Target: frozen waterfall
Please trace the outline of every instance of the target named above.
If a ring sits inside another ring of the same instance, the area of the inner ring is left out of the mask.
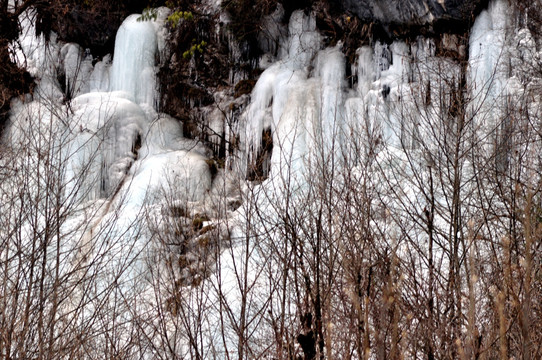
[[[329,308],[336,299],[347,304],[356,292],[344,273],[348,256],[359,259],[365,248],[356,253],[351,248],[364,241],[389,265],[410,244],[415,244],[412,275],[398,276],[400,282],[419,271],[425,277],[427,232],[433,230],[441,248],[433,252],[447,271],[446,247],[466,229],[455,229],[449,221],[465,214],[475,219],[482,199],[480,184],[509,165],[508,140],[514,120],[507,115],[513,98],[534,88],[529,110],[539,105],[539,87],[518,64],[541,56],[532,52],[534,40],[526,28],[511,36],[507,1],[495,0],[477,18],[466,41],[448,33],[446,38],[372,39],[346,57],[343,42],[326,47],[326,39],[318,30],[315,15],[298,9],[292,13],[288,23],[278,23],[286,11],[280,6],[262,23],[275,42],[263,37],[257,39],[268,53],[260,59],[261,72],[250,94],[234,95],[234,84],[219,84],[212,104],[197,108],[196,101],[186,100],[183,110],[201,129],[201,138],[187,139],[181,121],[161,112],[156,74],[167,40],[164,28],[169,9],[157,9],[157,20],[141,21],[141,15],[129,15],[118,29],[113,53],[98,60],[78,44],[60,42],[53,33],[47,46],[43,37],[35,38],[31,16],[22,17],[21,47],[13,56],[38,79],[35,93],[13,101],[11,117],[2,139],[10,157],[0,157],[0,169],[10,175],[0,184],[3,216],[18,227],[19,248],[31,248],[38,240],[56,247],[44,256],[63,265],[53,269],[77,285],[59,310],[60,317],[83,305],[74,322],[90,323],[97,318],[109,329],[111,317],[122,320],[117,341],[121,346],[129,341],[133,328],[149,336],[137,358],[154,358],[154,350],[175,341],[179,355],[191,352],[190,333],[177,330],[197,322],[198,345],[218,358],[232,357],[241,342],[236,325],[246,324],[242,331],[262,354],[275,346],[276,318],[279,308],[284,326],[300,331],[299,318],[312,303],[312,290],[300,296],[301,282],[310,280],[315,263],[329,255],[329,272],[345,281],[329,290]],[[221,11],[220,1],[204,1],[207,11]],[[182,65],[197,78],[194,58]],[[379,268],[374,287],[390,274]],[[189,305],[183,319],[177,311],[180,303]],[[229,146],[218,155],[209,146]],[[305,269],[301,275],[295,273],[291,262]],[[105,343],[104,334],[98,332],[95,343]],[[155,336],[159,326],[167,336]],[[430,206],[438,208],[429,220]],[[334,329],[331,315],[326,328]],[[7,238],[10,230],[0,229]],[[449,206],[450,199],[461,203]]]
[[[115,44],[114,56],[111,69],[109,89],[112,91],[124,91],[132,95],[136,103],[154,105],[157,100],[155,74],[155,60],[157,55],[157,35],[154,27],[151,21],[141,21],[140,15],[130,15],[122,24],[117,33]]]
[[[211,186],[211,177],[205,148],[183,137],[181,124],[177,120],[156,111],[156,61],[164,19],[167,13],[162,11],[158,21],[138,21],[139,15],[132,15],[124,21],[118,32],[112,64],[109,56],[93,65],[92,56],[77,44],[62,44],[53,35],[48,45],[42,38],[35,38],[30,16],[23,18],[22,47],[19,59],[40,80],[35,97],[13,103],[13,113],[3,138],[6,148],[19,155],[10,164],[8,158],[1,158],[3,168],[13,168],[13,178],[1,184],[5,198],[2,213],[7,215],[15,203],[11,199],[20,192],[19,206],[31,203],[36,213],[22,213],[17,220],[29,241],[38,234],[47,234],[53,203],[60,219],[57,224],[63,275],[76,274],[96,276],[92,292],[83,293],[83,288],[74,291],[71,302],[83,301],[84,296],[91,296],[82,318],[92,318],[103,300],[93,296],[102,293],[107,298],[111,283],[119,283],[115,291],[125,295],[148,290],[148,285],[142,280],[148,272],[149,240],[153,236],[149,223],[161,227],[162,217],[161,208],[174,201],[184,203],[203,201]],[[126,318],[136,310],[123,308]],[[87,268],[84,272],[78,268],[82,265]]]
[[[275,176],[282,178],[285,172],[302,170],[312,161],[326,162],[333,151],[337,157],[352,136],[369,135],[386,146],[389,151],[396,149],[413,149],[434,124],[428,123],[429,119],[441,117],[450,105],[439,97],[459,86],[462,69],[458,64],[436,54],[434,40],[421,37],[408,44],[398,39],[389,44],[378,41],[372,46],[364,46],[357,50],[357,62],[351,67],[358,85],[350,90],[345,77],[345,61],[340,44],[332,48],[322,49],[321,39],[315,27],[314,19],[300,11],[292,13],[289,25],[289,35],[282,47],[288,50],[282,52],[283,56],[265,70],[259,78],[251,96],[251,101],[243,116],[246,126],[241,130],[246,157],[241,167],[253,167],[260,150],[263,132],[268,128],[273,135],[273,150],[269,170],[271,179]],[[486,135],[495,130],[488,122],[488,112],[502,96],[507,82],[509,62],[505,43],[507,6],[504,1],[494,1],[477,19],[472,29],[469,51],[468,84],[473,100],[469,106],[484,127]],[[449,40],[441,45],[448,51],[465,52],[455,40]]]

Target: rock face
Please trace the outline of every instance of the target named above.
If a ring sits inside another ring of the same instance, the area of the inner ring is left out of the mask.
[[[117,30],[125,17],[133,13],[141,13],[144,8],[152,5],[157,7],[163,5],[163,1],[135,0],[112,1],[104,0],[85,1],[73,0],[55,0],[41,3],[36,7],[38,11],[38,18],[36,22],[36,30],[46,35],[52,30],[58,34],[60,40],[67,42],[76,42],[84,48],[89,48],[94,56],[101,56],[112,53]]]
[[[361,20],[370,21],[376,21],[386,24],[411,25],[423,25],[432,23],[439,20],[466,21],[470,21],[473,15],[481,5],[487,4],[487,0],[378,0],[342,0],[344,10],[349,11],[358,16]]]
[[[78,42],[84,48],[91,48],[94,55],[104,55],[112,52],[116,32],[122,21],[129,14],[127,11],[114,13],[111,15],[105,15],[109,12],[88,11],[79,6],[75,6],[68,11],[63,17],[54,19],[53,27],[58,33],[63,41],[69,41]]]

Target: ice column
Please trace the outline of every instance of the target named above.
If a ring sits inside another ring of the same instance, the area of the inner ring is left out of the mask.
[[[139,15],[130,15],[122,24],[117,33],[115,44],[114,56],[110,78],[110,91],[124,91],[130,94],[138,104],[143,104],[154,105],[156,98],[156,90],[154,70],[156,51],[157,53],[157,42],[156,31],[151,21],[138,21]]]

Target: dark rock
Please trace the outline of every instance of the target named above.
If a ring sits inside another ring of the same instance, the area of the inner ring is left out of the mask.
[[[108,53],[112,53],[114,48],[114,42],[117,30],[126,14],[122,13],[118,14],[99,13],[87,10],[77,6],[68,11],[61,19],[57,18],[53,25],[55,31],[57,31],[61,39],[68,42],[77,42],[84,48],[90,48],[94,56],[100,56]]]
[[[197,232],[203,228],[203,223],[207,221],[209,221],[209,219],[205,214],[201,215],[202,214],[196,214],[192,221],[192,228],[194,232]]]
[[[242,80],[238,82],[235,86],[234,91],[234,96],[237,97],[247,94],[250,94],[255,85],[256,81],[253,79],[249,79],[245,80]]]
[[[38,17],[36,23],[36,29],[38,33],[42,33],[47,37],[51,30],[56,32],[61,40],[67,42],[76,42],[84,48],[90,49],[92,54],[99,57],[113,52],[116,33],[123,20],[132,13],[140,13],[151,4],[151,0],[136,0],[118,1],[96,0],[91,1],[87,0],[82,1],[76,0],[54,0],[37,4]],[[152,6],[161,6],[165,1],[153,1]]]
[[[372,0],[342,0],[343,10],[351,12],[363,20],[368,21],[377,21],[386,24],[421,25],[433,23],[440,20],[444,20],[471,21],[473,15],[482,4],[488,2],[485,0],[390,0],[386,1]]]
[[[470,29],[476,16],[483,8],[487,7],[488,0],[348,0],[334,1],[328,0],[313,0],[312,9],[316,11],[318,26],[331,40],[331,44],[337,40],[344,40],[350,37],[359,39],[368,34],[370,38],[388,42],[398,38],[413,38],[420,35],[429,36],[438,36],[444,33],[464,34]],[[363,27],[359,26],[357,20]]]

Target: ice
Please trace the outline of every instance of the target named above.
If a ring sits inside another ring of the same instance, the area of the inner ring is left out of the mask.
[[[205,157],[194,151],[177,150],[160,153],[143,159],[134,166],[133,180],[122,190],[131,208],[140,209],[143,204],[153,204],[162,201],[168,197],[182,202],[203,200],[205,195],[211,187],[211,177],[208,164]]]
[[[378,78],[382,77],[381,73],[386,70],[390,67],[391,55],[389,49],[389,44],[383,44],[379,41],[376,41],[374,48],[374,56],[376,68],[375,69],[375,77]]]
[[[287,123],[289,128],[292,124],[288,121],[281,120],[283,111],[287,107],[287,103],[293,101],[290,95],[290,90],[306,78],[308,68],[321,46],[321,36],[316,30],[315,18],[298,10],[292,14],[289,24],[288,51],[284,52],[282,59],[265,70],[260,77],[252,92],[252,101],[244,115],[245,123],[244,135],[241,140],[245,147],[245,161],[241,161],[241,168],[246,168],[259,151],[261,141],[262,131],[269,128],[274,132],[281,123]],[[280,144],[274,151],[278,152],[281,146]],[[274,140],[280,139],[273,135]]]
[[[357,66],[358,85],[357,89],[359,93],[362,97],[365,96],[370,89],[372,82],[376,80],[375,66],[373,58],[373,49],[368,46],[364,46],[356,50],[357,56]]]
[[[103,59],[95,64],[94,69],[90,76],[89,81],[89,92],[99,92],[108,91],[109,87],[109,75],[111,64],[111,55],[106,55]]]
[[[251,104],[245,115],[247,119],[246,130],[246,145],[248,151],[257,151],[261,140],[261,136],[262,132],[265,127],[270,127],[272,123],[272,112],[270,107],[274,104],[276,111],[276,116],[279,117],[282,110],[281,101],[274,101],[274,95],[278,93],[275,89],[277,79],[283,70],[279,65],[277,65],[266,70],[260,77],[253,90]],[[286,73],[292,74],[291,70]]]
[[[319,161],[326,160],[330,153],[339,150],[340,144],[344,143],[343,129],[344,117],[343,110],[345,94],[344,90],[345,84],[345,59],[339,44],[336,47],[324,50],[319,53],[317,58],[316,71],[319,77],[321,95],[320,93],[321,123],[317,126],[321,128],[321,134],[314,134],[319,141],[315,146],[324,150],[323,154],[324,158]]]
[[[66,180],[68,186],[77,187],[82,201],[112,197],[122,188],[122,192],[129,192],[128,201],[135,207],[141,208],[148,201],[153,203],[167,196],[184,198],[191,201],[201,200],[210,186],[210,174],[205,155],[198,152],[198,147],[182,139],[182,129],[178,121],[166,115],[162,115],[154,121],[149,122],[145,112],[140,106],[130,100],[127,93],[116,92],[112,93],[91,93],[77,97],[72,103],[73,115],[70,122],[71,139],[66,162],[67,173]],[[79,176],[84,170],[87,173],[82,181]]]
[[[47,47],[43,34],[38,37],[35,36],[36,30],[34,22],[37,13],[32,9],[28,9],[19,16],[19,20],[21,28],[18,44],[11,44],[15,51],[15,60],[21,67],[25,67],[32,75],[40,78],[46,76],[51,76],[55,75],[55,69],[58,62],[58,56],[59,48],[56,40],[57,38],[56,34],[52,33]]]
[[[389,43],[378,42],[358,48],[354,70],[358,85],[349,90],[345,71],[346,61],[341,44],[325,49],[313,15],[297,10],[291,15],[287,36],[277,21],[285,12],[280,6],[264,21],[266,36],[258,38],[262,47],[270,53],[259,61],[266,66],[252,91],[249,103],[238,122],[231,121],[223,108],[231,99],[216,93],[217,106],[201,110],[202,120],[209,128],[209,141],[218,148],[225,132],[229,140],[239,135],[239,150],[231,156],[241,169],[234,176],[225,168],[219,175],[243,178],[260,153],[263,131],[271,130],[273,145],[267,180],[242,184],[247,208],[237,208],[227,224],[232,235],[231,243],[224,243],[216,264],[219,271],[203,283],[211,309],[203,329],[210,337],[201,341],[210,346],[215,338],[218,354],[223,345],[234,349],[236,336],[231,332],[218,339],[216,323],[220,300],[231,305],[230,322],[235,323],[241,313],[239,278],[246,275],[251,286],[249,299],[262,299],[268,295],[264,280],[276,275],[277,265],[268,255],[269,246],[283,245],[283,237],[256,220],[248,205],[255,205],[269,223],[279,223],[282,209],[309,209],[313,204],[316,186],[325,184],[328,167],[334,166],[333,175],[369,173],[368,178],[401,170],[399,177],[376,183],[375,188],[400,194],[400,205],[385,194],[383,201],[391,209],[411,204],[422,210],[424,199],[412,185],[414,168],[423,180],[427,166],[423,151],[418,151],[416,141],[422,139],[426,150],[441,145],[430,142],[454,140],[442,119],[452,117],[448,102],[461,74],[461,66],[436,57],[435,40],[421,38],[409,43],[397,40]],[[169,10],[159,9],[157,21],[138,21],[139,15],[128,16],[118,31],[113,59],[107,56],[92,66],[92,58],[77,44],[59,44],[53,36],[52,46],[45,48],[43,38],[34,38],[31,19],[23,19],[22,47],[16,59],[40,79],[33,98],[16,104],[5,134],[6,144],[20,154],[15,165],[29,170],[32,175],[29,193],[45,184],[39,176],[54,163],[60,178],[61,195],[76,208],[61,230],[67,234],[75,232],[99,255],[106,255],[104,263],[100,264],[104,282],[120,280],[123,291],[150,291],[144,279],[148,269],[143,255],[153,237],[147,222],[150,218],[163,225],[167,223],[157,209],[173,204],[208,206],[210,193],[219,186],[213,182],[209,149],[197,141],[184,138],[181,122],[157,111],[156,60],[168,48],[163,23]],[[497,129],[498,106],[505,98],[514,99],[531,90],[535,95],[540,84],[519,75],[508,78],[508,8],[505,1],[496,0],[475,20],[469,44],[469,65],[466,99],[473,99],[468,110],[486,133]],[[511,61],[533,61],[535,44],[527,29],[523,29],[512,38],[519,51]],[[250,317],[266,314],[270,303],[256,302],[248,304]],[[60,73],[65,73],[67,94],[62,91],[57,79]],[[448,49],[461,52],[456,40],[446,39]],[[263,320],[256,336],[272,332]],[[19,178],[14,177],[1,186],[15,188]],[[365,164],[371,161],[377,163],[379,173]],[[54,161],[43,161],[45,148]],[[217,288],[225,289],[224,298],[218,299]],[[31,230],[25,223],[21,230],[26,236]],[[309,228],[309,219],[295,219]],[[246,264],[238,262],[251,252]],[[218,7],[217,2],[208,1],[209,7]],[[253,234],[266,234],[266,241]],[[530,103],[533,114],[540,110]],[[183,295],[196,293],[187,288]]]
[[[264,18],[262,22],[262,29],[258,35],[258,40],[260,48],[267,54],[270,54],[274,56],[278,55],[279,45],[283,43],[286,36],[286,30],[282,24],[282,22],[285,12],[283,7],[279,2],[274,12]]]
[[[392,64],[390,68],[386,71],[384,76],[389,76],[393,78],[392,82],[396,80],[397,84],[408,82],[408,71],[409,55],[410,51],[406,43],[402,41],[394,41],[391,46],[390,49],[392,53]]]
[[[63,46],[60,51],[60,57],[64,66],[65,82],[65,86],[70,98],[89,92],[90,88],[89,80],[93,71],[92,60],[89,56],[85,56],[84,51],[78,44],[72,43],[68,43]]]
[[[488,9],[483,11],[477,18],[472,28],[469,43],[469,79],[474,98],[469,110],[474,113],[476,121],[482,132],[486,134],[493,133],[498,125],[494,120],[500,117],[490,115],[496,108],[500,108],[503,103],[502,97],[504,90],[505,79],[508,74],[508,55],[505,50],[507,26],[507,18],[505,14],[509,12],[507,2],[500,0],[492,1]]]
[[[100,239],[98,228],[106,228],[108,220],[118,219],[117,226],[104,232],[115,238],[127,240],[131,237],[139,238],[136,248],[142,249],[149,238],[144,222],[139,221],[149,206],[171,199],[182,201],[202,201],[211,187],[211,175],[207,161],[208,150],[197,142],[183,138],[180,121],[155,111],[156,95],[155,60],[165,45],[163,25],[168,9],[159,9],[158,21],[138,21],[139,15],[132,15],[126,19],[117,34],[114,59],[107,55],[93,67],[91,55],[75,43],[57,44],[54,33],[47,47],[42,37],[34,37],[33,14],[31,10],[21,18],[23,28],[19,61],[38,77],[38,85],[34,93],[34,101],[14,105],[12,118],[5,133],[9,146],[28,150],[20,160],[32,173],[44,165],[52,163],[39,160],[44,156],[41,148],[50,149],[47,155],[58,161],[58,180],[66,203],[78,209],[84,209],[91,204],[102,204],[93,216],[94,235],[85,234],[88,241]],[[59,74],[64,74],[66,93],[62,91],[57,79]],[[38,189],[38,180],[30,189]],[[68,220],[72,225],[79,222]],[[75,229],[64,228],[69,232]]]
[[[65,94],[62,90],[58,82],[58,81],[55,77],[46,75],[42,77],[35,90],[34,89],[34,94],[35,98],[40,99],[47,102],[53,102],[59,104],[63,102],[65,98]]]
[[[300,9],[292,13],[289,24],[288,50],[286,62],[294,69],[300,69],[306,66],[308,66],[313,57],[321,47],[321,36],[317,30],[316,32],[316,21],[313,15],[306,16]]]
[[[168,17],[171,13],[171,9],[164,6],[155,9],[156,19],[150,22],[153,26],[156,34],[157,46],[158,55],[160,56],[160,60],[162,60],[162,55],[169,50],[168,47],[168,39],[169,33],[166,27],[164,26],[166,22]]]
[[[18,3],[17,0],[8,0],[7,7],[7,8],[9,12],[13,12],[15,9],[15,7],[17,4]]]
[[[301,181],[300,177],[304,174],[306,156],[309,148],[317,150],[318,140],[316,137],[319,130],[322,130],[318,126],[319,115],[318,106],[320,102],[317,85],[314,81],[308,83],[299,81],[292,85],[289,95],[282,114],[280,118],[274,127],[273,140],[275,144],[271,160],[271,178],[279,184],[281,183],[280,179],[282,175],[287,174],[285,181],[292,179],[294,183]]]
[[[539,62],[541,58],[539,53],[537,53],[537,48],[535,39],[528,28],[521,28],[515,35],[510,42],[516,46],[516,51],[512,51],[510,55],[510,69],[513,76],[521,77],[522,81],[527,82],[531,79],[537,76],[537,71],[531,64]]]
[[[115,45],[114,56],[110,74],[110,91],[125,91],[132,95],[137,103],[145,103],[154,106],[157,98],[157,93],[154,76],[155,57],[158,48],[156,32],[153,24],[149,21],[138,21],[140,15],[134,14],[126,18],[119,29],[115,41]]]
[[[161,32],[161,27],[153,21],[138,21],[140,15],[132,15],[123,22],[117,34],[113,64],[108,56],[96,64],[92,72],[79,70],[85,66],[82,49],[74,44],[66,44],[61,51],[68,85],[73,83],[75,94],[91,91],[87,94],[76,96],[70,103],[70,108],[73,113],[69,121],[70,145],[67,149],[66,178],[67,185],[80,190],[68,190],[78,193],[79,201],[111,198],[120,192],[125,197],[129,185],[134,187],[129,192],[132,206],[142,208],[150,198],[154,202],[163,197],[170,189],[181,188],[192,195],[187,197],[191,200],[202,198],[204,193],[210,186],[210,175],[204,152],[197,153],[198,147],[182,138],[182,129],[178,121],[166,115],[160,115],[154,109],[156,98],[155,71],[155,59],[158,48],[156,32]],[[82,180],[77,176],[83,169],[89,173]],[[167,12],[160,11],[162,25]],[[179,187],[179,182],[187,185]],[[181,196],[177,193],[168,196]],[[143,195],[146,190],[149,196]]]
[[[371,129],[380,128],[389,145],[400,146],[400,124],[402,120],[394,107],[400,97],[401,85],[408,80],[409,50],[405,42],[395,42],[390,45],[376,43],[374,50],[366,46],[358,50],[358,82],[357,95],[359,100],[349,102],[348,113],[345,115],[345,103],[349,96],[346,90],[345,69],[345,60],[341,50],[341,45],[320,51],[320,37],[315,31],[314,19],[300,12],[293,12],[289,26],[288,55],[265,70],[259,79],[252,93],[252,101],[244,115],[246,121],[244,142],[248,166],[259,151],[262,131],[266,129],[272,129],[274,146],[271,161],[271,176],[281,177],[288,166],[296,173],[302,174],[308,163],[324,162],[332,156],[339,156],[346,136],[357,127],[356,123],[372,123]],[[307,72],[308,66],[314,66],[313,74]],[[369,118],[368,122],[362,120],[365,116]]]
[[[66,168],[67,172],[66,183],[77,187],[80,200],[91,200],[101,198],[106,198],[112,194],[134,160],[133,147],[138,134],[142,133],[142,128],[145,122],[145,115],[137,105],[128,100],[121,97],[116,97],[109,93],[91,93],[77,97],[73,100],[71,105],[73,112],[69,129],[71,136],[70,146],[66,148],[67,154]],[[79,175],[86,171],[83,184]]]
[[[177,150],[181,149],[183,139],[182,128],[179,121],[165,114],[159,114],[161,115],[151,122],[148,129],[145,134],[145,139],[141,151],[142,156],[146,156],[156,154],[173,150]]]

